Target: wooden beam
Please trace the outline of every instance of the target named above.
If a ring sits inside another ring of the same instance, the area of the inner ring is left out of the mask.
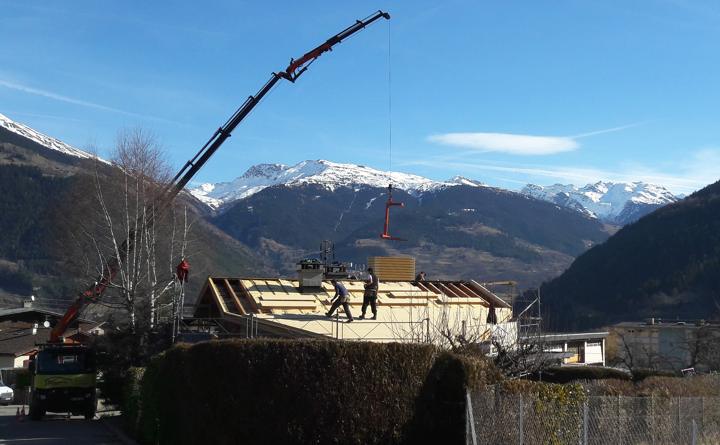
[[[232,298],[237,309],[239,314],[243,315],[246,313],[245,312],[240,302],[238,297],[235,293],[227,278],[223,278],[223,282],[227,291],[228,291]]]

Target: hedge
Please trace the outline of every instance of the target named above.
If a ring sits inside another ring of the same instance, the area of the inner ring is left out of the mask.
[[[126,380],[122,390],[123,395],[122,400],[123,402],[121,407],[124,421],[127,429],[135,434],[140,430],[141,412],[141,392],[142,378],[146,368],[134,367],[129,369],[126,375]]]
[[[681,377],[681,374],[678,372],[668,371],[649,369],[634,369],[632,372],[632,380],[638,382],[646,379],[652,377]]]
[[[720,397],[720,375],[711,375],[713,374],[682,377],[670,377],[658,376],[648,377],[638,382],[614,380],[610,379],[582,383],[589,395],[596,396],[605,396],[658,397]]]
[[[234,444],[282,443],[287,444],[396,444],[434,441],[447,444],[464,443],[465,425],[465,389],[500,381],[501,376],[491,364],[483,359],[457,356],[428,345],[385,344],[323,341],[262,339],[217,341],[177,346],[153,359],[135,389],[141,395],[127,409],[127,413],[138,413],[130,420],[132,431],[143,444],[193,444],[197,443]]]
[[[552,367],[543,371],[541,375],[535,377],[544,382],[561,384],[581,380],[597,380],[606,379],[631,380],[631,375],[627,372],[612,368],[593,366],[569,366],[565,367]]]

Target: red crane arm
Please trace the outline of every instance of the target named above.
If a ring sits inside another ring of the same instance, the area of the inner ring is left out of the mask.
[[[352,35],[361,30],[368,25],[381,18],[390,19],[390,15],[386,12],[378,11],[362,20],[359,20],[355,23],[329,39],[325,42],[297,59],[291,59],[290,64],[281,75],[286,79],[293,82],[305,71],[314,60],[327,51],[331,51],[333,46],[341,42]]]
[[[325,52],[331,50],[333,46],[364,28],[366,26],[380,18],[390,19],[390,15],[382,11],[378,11],[365,19],[360,20],[296,60],[291,59],[291,63],[283,72],[273,73],[270,79],[254,96],[250,96],[222,127],[218,129],[198,152],[185,164],[155,201],[155,210],[152,214],[156,217],[169,207],[177,195],[231,134],[235,128],[253,109],[270,90],[283,78],[294,83],[297,78],[304,73],[312,62]],[[51,331],[50,342],[58,342],[70,324],[78,318],[84,306],[99,299],[114,279],[120,267],[134,243],[126,241],[120,249],[119,256],[109,261],[97,283],[81,293]],[[152,216],[147,223],[148,226],[153,224]],[[129,235],[129,241],[135,235],[132,231]]]

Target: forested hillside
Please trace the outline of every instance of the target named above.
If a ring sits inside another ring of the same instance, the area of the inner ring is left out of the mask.
[[[715,319],[719,317],[720,299],[720,182],[716,182],[679,202],[666,206],[622,229],[604,243],[594,247],[576,259],[567,271],[542,287],[545,316],[551,326],[560,329],[576,329],[593,328],[624,320],[637,320],[645,317]]]

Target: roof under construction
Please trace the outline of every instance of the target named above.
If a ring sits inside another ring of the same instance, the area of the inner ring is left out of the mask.
[[[499,324],[509,320],[513,310],[506,302],[475,281],[381,281],[378,290],[378,320],[358,320],[363,300],[364,282],[359,280],[342,280],[349,293],[349,306],[357,322],[350,324],[338,322],[346,320],[344,314],[331,319],[324,316],[330,307],[334,289],[329,280],[322,280],[320,286],[300,288],[299,280],[272,278],[253,278],[209,277],[197,301],[194,313],[196,319],[212,318],[231,322],[239,327],[236,331],[258,331],[265,335],[288,337],[318,337],[378,341],[421,341],[432,340],[433,333],[442,326],[481,331],[485,327],[488,314],[492,306]]]

